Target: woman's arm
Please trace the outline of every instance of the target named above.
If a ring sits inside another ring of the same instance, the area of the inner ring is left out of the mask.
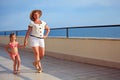
[[[32,30],[32,27],[28,26],[28,31],[27,29],[26,35],[24,41],[24,46],[28,45],[27,44],[28,39],[30,34]]]
[[[48,35],[50,31],[50,27],[49,29],[48,25],[45,26],[46,32],[43,38],[47,38]]]

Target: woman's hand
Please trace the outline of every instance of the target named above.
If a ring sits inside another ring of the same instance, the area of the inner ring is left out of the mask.
[[[47,38],[50,31],[50,27],[49,29],[48,25],[45,26],[46,32],[46,33],[43,37],[45,40]]]
[[[25,48],[28,43],[27,41],[30,34],[32,30],[32,27],[30,26],[28,26],[28,28],[24,41],[24,47],[25,45]]]
[[[24,42],[24,46],[26,47],[28,43],[26,39]]]

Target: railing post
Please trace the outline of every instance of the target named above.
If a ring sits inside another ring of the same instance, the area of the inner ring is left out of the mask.
[[[66,29],[66,38],[69,38],[68,26]]]
[[[6,32],[4,32],[5,37],[6,36]]]
[[[18,31],[16,31],[16,36],[18,36]]]

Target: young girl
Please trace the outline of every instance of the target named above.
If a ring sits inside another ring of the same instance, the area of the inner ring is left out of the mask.
[[[10,38],[10,42],[9,42],[7,46],[6,44],[6,50],[9,54],[14,63],[13,66],[13,73],[15,74],[20,72],[20,67],[21,61],[20,56],[18,52],[18,47],[25,47],[23,45],[19,45],[19,44],[16,40],[16,35],[13,33],[11,33],[9,37]]]

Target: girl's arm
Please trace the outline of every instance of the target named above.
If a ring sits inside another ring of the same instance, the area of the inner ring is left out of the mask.
[[[20,45],[18,42],[18,48],[25,48],[25,45]]]
[[[6,45],[5,49],[8,53],[12,53],[11,52],[9,49],[9,45],[10,44]]]
[[[50,27],[49,29],[48,25],[45,26],[46,32],[43,38],[47,38],[48,35],[50,31]]]
[[[28,45],[27,44],[28,39],[30,34],[32,30],[32,27],[28,26],[28,28],[24,41],[24,46]]]

